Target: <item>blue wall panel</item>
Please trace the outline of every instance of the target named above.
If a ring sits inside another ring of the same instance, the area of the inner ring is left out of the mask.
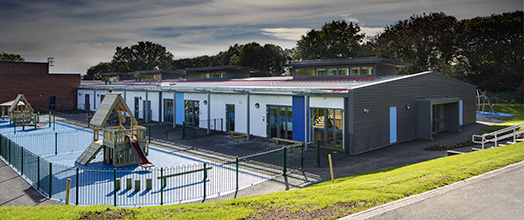
[[[176,93],[176,101],[175,105],[176,105],[175,109],[176,113],[176,124],[183,124],[184,118],[184,93]]]
[[[292,103],[292,120],[293,125],[292,127],[293,135],[293,140],[305,142],[305,101],[303,96],[293,96]]]

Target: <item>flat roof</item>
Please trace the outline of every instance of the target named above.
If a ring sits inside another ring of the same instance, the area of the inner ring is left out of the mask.
[[[112,82],[111,84],[97,83],[82,84],[78,89],[111,90],[117,90],[168,91],[193,92],[222,92],[226,93],[230,92],[237,93],[248,92],[252,93],[279,94],[308,93],[318,93],[333,94],[342,93],[347,94],[349,90],[388,81],[402,79],[410,76],[392,76],[372,78],[348,79],[294,79],[291,77],[266,77],[228,80],[187,80],[183,79],[175,80],[166,80],[139,82],[137,81],[124,81]]]
[[[281,66],[297,67],[295,68],[306,67],[311,67],[332,66],[350,65],[369,64],[381,64],[392,65],[398,67],[405,67],[409,66],[409,64],[398,61],[392,59],[380,57],[361,57],[357,58],[342,59],[326,60],[317,60],[295,61],[288,64],[284,64]]]

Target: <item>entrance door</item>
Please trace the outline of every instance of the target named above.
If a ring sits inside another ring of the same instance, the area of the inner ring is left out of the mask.
[[[89,111],[90,111],[90,96],[89,94],[85,94],[85,101],[84,99],[85,106],[84,110]]]
[[[145,100],[143,101],[144,109],[143,107],[144,111],[144,118],[146,123],[151,121],[152,117],[151,101],[149,100]]]
[[[292,139],[292,107],[280,106],[268,106],[267,108],[268,128],[267,126],[268,138],[275,138]]]
[[[134,116],[137,120],[139,117],[139,103],[140,97],[134,97]]]
[[[318,140],[321,146],[326,147],[338,149],[343,149],[344,134],[343,129],[343,114],[341,109],[337,109],[311,108],[311,132],[312,136],[311,139],[315,144]]]
[[[189,123],[193,123],[194,125],[198,127],[199,125],[199,101],[197,101],[185,100],[185,107],[184,105],[185,111],[185,117],[184,121]]]
[[[444,131],[445,126],[444,115],[444,106],[440,104],[436,105],[433,105],[432,108],[432,129],[433,133]]]
[[[227,131],[235,131],[235,106],[233,105],[226,105],[226,127]]]
[[[49,99],[49,110],[56,110],[57,100],[56,96],[50,96]]]
[[[171,123],[173,123],[174,108],[173,107],[173,99],[164,99],[164,122]]]

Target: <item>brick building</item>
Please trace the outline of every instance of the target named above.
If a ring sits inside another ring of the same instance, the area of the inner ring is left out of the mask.
[[[77,96],[76,87],[80,85],[80,74],[67,74],[49,73],[49,64],[46,62],[22,62],[0,61],[0,103],[6,102],[15,99],[18,94],[23,94],[28,100],[36,111],[47,111],[48,109],[63,110],[76,110]]]

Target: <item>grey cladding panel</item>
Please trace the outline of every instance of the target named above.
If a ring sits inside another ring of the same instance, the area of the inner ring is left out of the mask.
[[[463,101],[464,113],[464,124],[475,123],[475,87],[468,84],[433,73],[428,73],[412,77],[356,89],[353,92],[354,96],[353,101],[354,114],[353,127],[352,154],[361,153],[389,145],[389,107],[393,106],[397,106],[397,141],[401,142],[417,138],[417,114],[416,110],[417,106],[417,99],[431,97],[457,97]],[[369,109],[369,113],[364,113],[362,109]],[[409,103],[410,109],[405,108]]]

